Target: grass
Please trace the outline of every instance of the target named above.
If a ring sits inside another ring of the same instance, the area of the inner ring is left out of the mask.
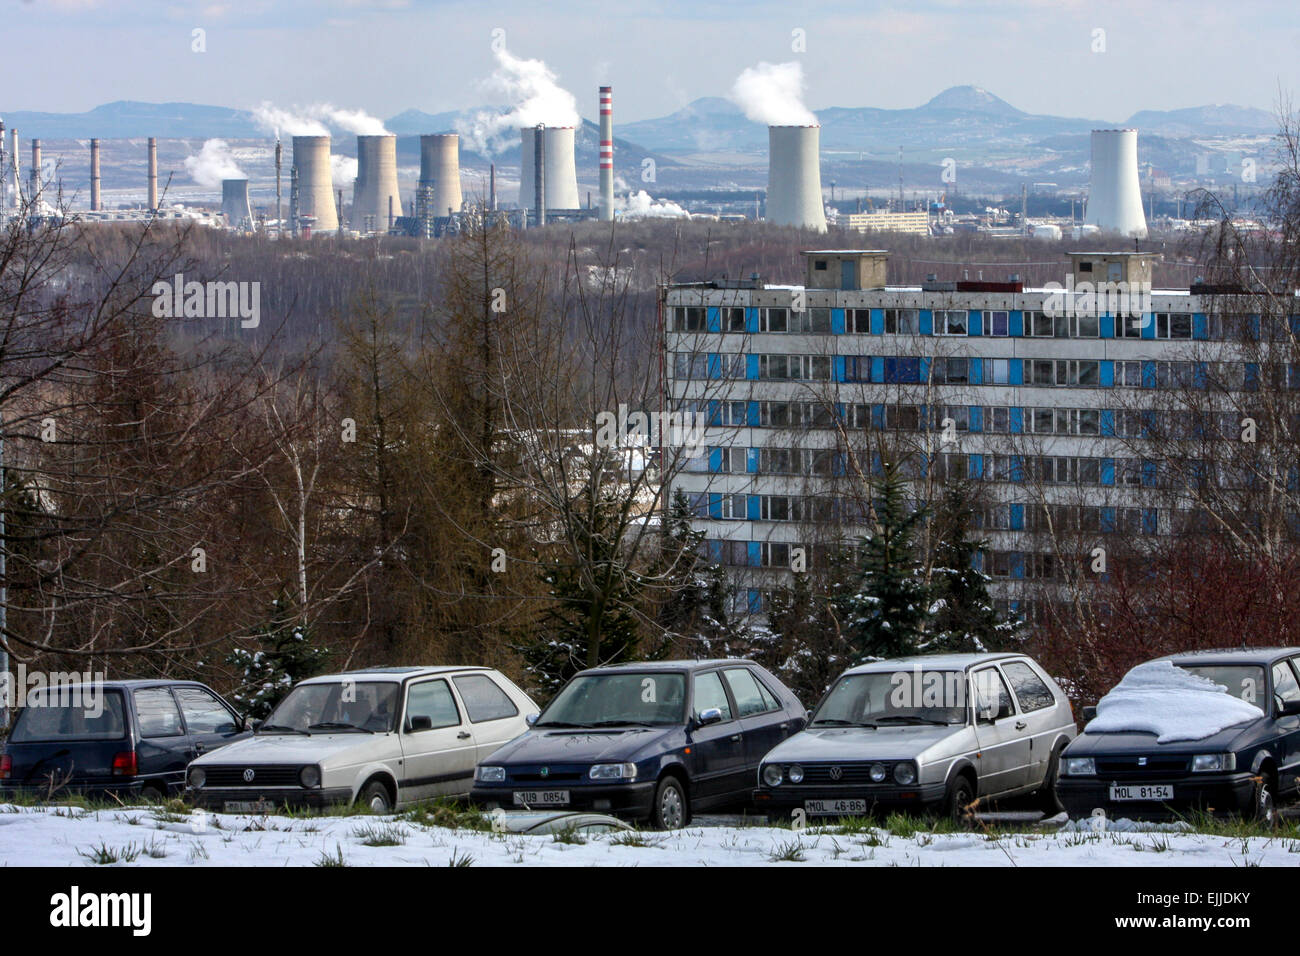
[[[585,845],[587,842],[587,837],[575,827],[565,827],[553,833],[553,842],[558,843],[574,845]]]
[[[474,807],[453,801],[436,800],[417,804],[398,815],[397,819],[424,827],[441,827],[455,830],[464,829],[480,832],[491,832],[493,828],[491,817]]]
[[[407,839],[405,831],[401,827],[391,824],[378,825],[374,824],[367,824],[353,831],[353,836],[359,839],[362,845],[373,847],[387,847],[404,845]]]
[[[453,851],[453,856],[449,859],[448,866],[454,868],[463,868],[472,866],[475,860],[470,854],[457,851]]]
[[[341,847],[341,845],[336,844],[336,850],[334,854],[323,852],[314,865],[318,867],[336,868],[347,867],[349,864],[345,861]]]
[[[87,850],[78,850],[78,854],[93,864],[102,865],[108,865],[120,862],[134,862],[146,848],[136,847],[133,843],[120,847],[110,847],[102,842],[98,847],[92,847]]]
[[[652,839],[640,831],[634,829],[619,831],[610,838],[609,842],[610,846],[621,846],[646,848],[659,846],[662,842],[662,838]]]
[[[770,862],[802,862],[806,860],[805,852],[806,848],[800,840],[786,841],[776,846],[768,858]]]

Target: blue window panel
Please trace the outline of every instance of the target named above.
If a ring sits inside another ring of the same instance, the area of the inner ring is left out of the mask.
[[[1248,316],[1248,323],[1250,330],[1250,334],[1253,339],[1258,339],[1260,334],[1260,315],[1256,314]]]
[[[1192,320],[1192,326],[1193,339],[1198,340],[1208,340],[1209,336],[1208,322],[1206,314],[1202,313],[1193,313]]]
[[[712,333],[719,333],[723,330],[721,326],[720,307],[707,307],[706,313],[707,323],[707,330]]]
[[[837,402],[834,406],[835,415],[838,422],[843,423],[847,421],[846,410],[845,404],[841,402]]]
[[[1009,530],[1021,531],[1024,529],[1025,505],[1018,503],[1009,504]]]
[[[719,354],[715,353],[709,353],[706,358],[707,368],[707,377],[710,379],[721,379],[721,362]]]
[[[1208,374],[1209,370],[1208,363],[1202,362],[1198,362],[1194,364],[1193,373],[1193,387],[1200,390],[1205,390],[1208,386]]]
[[[1156,363],[1151,360],[1144,360],[1142,363],[1142,388],[1154,389],[1157,384]]]
[[[883,356],[872,356],[870,360],[870,373],[872,382],[884,382],[884,375],[885,361]]]
[[[761,499],[759,495],[749,495],[747,502],[747,519],[750,521],[757,521],[761,520]]]
[[[1110,360],[1104,360],[1100,362],[1099,370],[1100,374],[1100,387],[1114,387],[1114,362]]]
[[[709,517],[715,520],[721,519],[722,505],[722,495],[719,493],[711,493],[709,496]]]
[[[1009,335],[1013,337],[1023,337],[1023,311],[1019,310],[1012,310],[1009,314]]]
[[[872,308],[870,312],[871,334],[876,335],[882,335],[884,330],[884,310],[881,308]]]
[[[762,609],[762,592],[757,589],[747,589],[747,605],[749,614],[759,614]]]
[[[1110,409],[1103,409],[1100,413],[1100,421],[1099,430],[1101,436],[1110,437],[1114,437],[1114,410]]]
[[[969,456],[968,461],[968,475],[971,480],[982,480],[984,473],[983,455],[975,454]]]
[[[838,477],[847,474],[847,456],[842,452],[836,452],[832,460],[832,465],[833,475]]]
[[[929,335],[933,334],[933,311],[925,308],[919,311],[919,334],[925,335]]]
[[[883,382],[890,384],[917,384],[922,380],[920,359],[911,357],[885,357],[883,361]]]
[[[1115,464],[1113,458],[1103,458],[1101,462],[1100,471],[1100,481],[1103,486],[1114,486],[1115,482]]]
[[[1141,338],[1147,340],[1151,340],[1155,339],[1156,327],[1153,313],[1143,313],[1142,316]]]
[[[833,356],[833,379],[837,382],[846,382],[845,356],[838,356]]]
[[[747,562],[749,566],[757,567],[761,565],[761,542],[755,541],[747,542]]]
[[[926,430],[930,427],[929,422],[929,415],[930,409],[926,406],[921,406],[918,410],[918,421],[919,427],[922,431]]]
[[[722,464],[722,458],[723,448],[714,448],[709,450],[709,470],[712,474],[720,472]]]
[[[1099,316],[1099,328],[1100,338],[1107,339],[1111,339],[1115,337],[1115,320],[1114,316],[1108,313],[1104,313]]]
[[[969,416],[969,430],[975,433],[982,432],[982,407],[978,406],[970,406],[968,414]]]
[[[1141,513],[1142,533],[1152,535],[1158,534],[1158,511],[1154,508],[1144,508]]]
[[[1023,553],[1017,552],[1012,552],[1009,557],[1010,570],[1012,578],[1023,579],[1025,574],[1025,565]]]
[[[1018,434],[1023,432],[1023,408],[1019,407],[1010,407],[1008,416],[1009,422],[1009,432]]]
[[[1150,461],[1143,461],[1141,476],[1141,482],[1144,487],[1156,487],[1158,479],[1158,467],[1156,462]]]
[[[1009,362],[1009,384],[1016,385],[1023,385],[1023,362],[1019,359],[1011,359]]]
[[[1257,363],[1245,363],[1244,373],[1243,390],[1252,391],[1258,390],[1259,386],[1259,368]]]
[[[969,384],[983,384],[982,371],[983,373],[983,361],[978,358],[974,358],[968,364]]]
[[[747,404],[747,425],[751,427],[761,427],[761,416],[760,403],[757,401],[749,401]]]
[[[714,539],[707,542],[710,562],[714,564],[720,564],[722,560],[723,542],[720,540]]]
[[[760,456],[761,448],[747,448],[746,457],[746,472],[750,474],[755,474],[759,471]]]
[[[873,476],[878,476],[883,475],[884,471],[882,455],[878,452],[872,453],[871,470]]]
[[[918,464],[918,477],[925,479],[929,474],[930,462],[926,459],[922,458]]]
[[[749,380],[759,380],[759,356],[756,354],[746,354],[746,378]]]
[[[1105,533],[1114,533],[1116,526],[1116,509],[1112,506],[1104,506],[1100,508],[1099,522],[1100,530]]]
[[[846,331],[846,320],[845,309],[839,308],[833,308],[831,311],[831,333],[837,335],[843,335]]]
[[[872,427],[876,429],[884,429],[885,425],[885,406],[882,404],[873,404],[871,413]]]
[[[968,335],[973,336],[980,336],[983,334],[982,325],[982,311],[978,310],[969,310],[968,329]]]
[[[707,424],[712,427],[719,427],[723,425],[721,411],[722,406],[720,400],[709,400],[707,404]]]
[[[918,368],[918,382],[923,383],[928,382],[929,378],[932,361],[931,357],[926,356],[919,359]]]
[[[756,307],[745,307],[745,327],[747,333],[753,334],[759,332],[759,309]]]
[[[1024,468],[1022,456],[1011,456],[1010,461],[1009,477],[1012,482],[1022,482],[1024,479]]]

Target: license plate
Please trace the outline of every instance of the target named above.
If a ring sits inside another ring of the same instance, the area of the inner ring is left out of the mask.
[[[1174,798],[1173,785],[1111,785],[1110,790],[1110,801],[1170,801]]]
[[[261,800],[256,801],[226,801],[223,805],[223,811],[227,813],[268,813],[272,808],[271,803]]]
[[[513,803],[517,806],[564,806],[568,804],[570,799],[569,791],[517,791],[513,793]]]
[[[804,809],[807,815],[813,816],[844,815],[864,815],[868,809],[866,799],[840,799],[836,800],[805,800]]]

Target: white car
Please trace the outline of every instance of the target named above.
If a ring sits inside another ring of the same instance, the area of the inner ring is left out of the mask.
[[[380,667],[308,679],[296,685],[251,736],[191,762],[186,773],[187,792],[198,806],[225,812],[263,812],[282,806],[319,806],[356,803],[380,814],[433,797],[459,797],[469,795],[477,762],[526,730],[528,718],[537,715],[539,707],[504,675],[488,667]]]

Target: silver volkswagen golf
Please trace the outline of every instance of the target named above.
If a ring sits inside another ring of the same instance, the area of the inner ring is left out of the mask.
[[[977,801],[1023,794],[1039,794],[1046,813],[1059,811],[1054,787],[1061,750],[1078,734],[1070,705],[1061,688],[1029,657],[1015,652],[922,656],[873,662],[847,670],[823,697],[806,729],[778,745],[763,758],[754,795],[756,808],[775,817],[801,812],[808,817],[858,816],[879,809],[907,809],[960,816]]]

